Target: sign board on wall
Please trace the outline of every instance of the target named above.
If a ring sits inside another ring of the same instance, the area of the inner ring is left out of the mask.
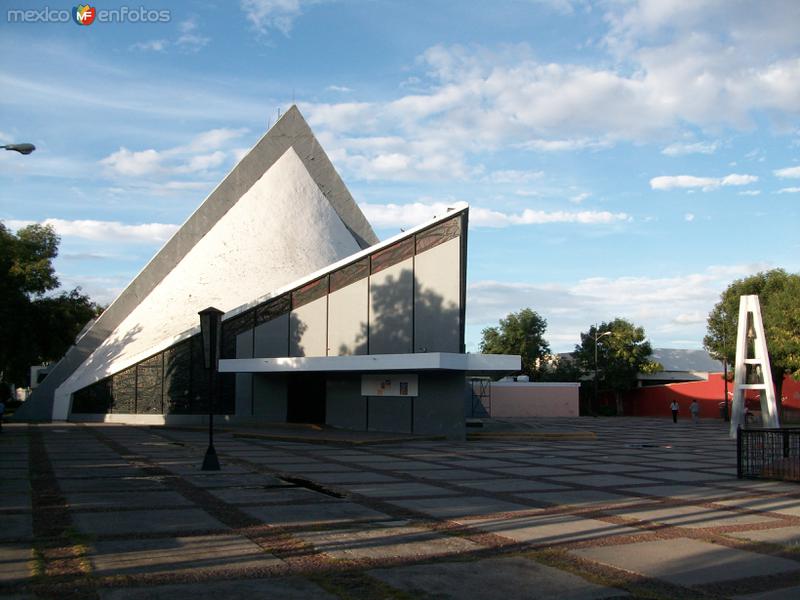
[[[361,395],[366,396],[405,396],[414,397],[418,396],[418,375],[406,374],[376,374],[372,375],[362,375],[361,382]]]

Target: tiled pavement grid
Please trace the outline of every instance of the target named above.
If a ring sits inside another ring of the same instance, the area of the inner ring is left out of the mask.
[[[800,485],[735,479],[735,447],[721,422],[692,423],[642,418],[549,420],[552,429],[587,429],[598,433],[594,441],[421,441],[365,446],[338,446],[216,436],[223,471],[211,473],[199,471],[206,443],[204,433],[157,428],[63,424],[6,426],[0,436],[0,598],[159,598],[503,598],[593,599],[598,598],[800,598]]]

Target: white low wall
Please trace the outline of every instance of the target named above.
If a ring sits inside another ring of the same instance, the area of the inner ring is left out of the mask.
[[[579,416],[579,383],[521,382],[492,382],[491,387],[491,417],[572,417]]]

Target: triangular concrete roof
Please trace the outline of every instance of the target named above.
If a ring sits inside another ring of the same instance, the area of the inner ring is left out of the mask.
[[[15,414],[22,420],[49,420],[53,414],[53,400],[56,389],[75,374],[84,364],[106,360],[93,355],[121,327],[126,327],[137,309],[192,252],[196,253],[200,243],[243,197],[252,198],[251,190],[264,185],[265,177],[276,163],[298,181],[297,185],[292,181],[287,182],[292,188],[288,196],[277,194],[288,210],[295,210],[294,202],[311,203],[309,211],[296,210],[299,219],[306,218],[307,222],[293,224],[307,229],[310,237],[332,237],[339,241],[320,251],[320,255],[298,263],[295,268],[306,272],[291,272],[291,268],[281,276],[288,279],[275,281],[276,287],[325,266],[312,261],[329,263],[376,243],[378,239],[297,108],[293,106],[259,141],[253,148],[234,168],[126,288],[84,333]],[[279,259],[273,248],[264,260]],[[262,198],[271,191],[262,189],[257,191]],[[237,264],[231,268],[247,269],[249,265]],[[241,297],[235,306],[251,299]],[[291,260],[292,249],[287,249],[287,260]]]

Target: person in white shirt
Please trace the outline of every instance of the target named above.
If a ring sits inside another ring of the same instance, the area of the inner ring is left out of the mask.
[[[673,422],[677,424],[677,418],[679,410],[679,403],[675,400],[674,399],[670,405],[670,408],[672,412]]]

